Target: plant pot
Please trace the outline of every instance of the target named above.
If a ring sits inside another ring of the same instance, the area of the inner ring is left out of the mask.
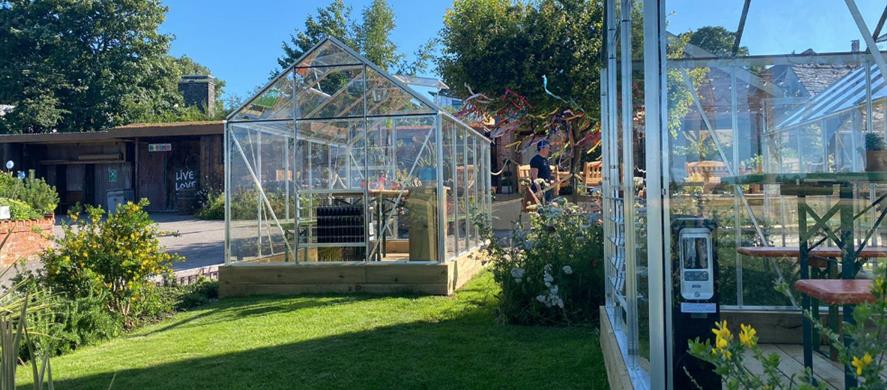
[[[866,163],[865,172],[874,172],[887,171],[887,150],[875,150],[871,151],[866,151]]]

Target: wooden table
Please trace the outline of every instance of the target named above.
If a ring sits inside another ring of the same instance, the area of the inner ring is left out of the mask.
[[[742,185],[761,184],[778,184],[782,195],[797,196],[798,215],[800,276],[802,280],[810,279],[810,261],[811,252],[826,240],[831,240],[841,250],[841,279],[854,279],[858,270],[860,254],[865,248],[867,243],[887,214],[887,208],[882,208],[878,219],[868,232],[859,248],[855,244],[853,224],[855,220],[883,201],[887,195],[879,197],[859,213],[854,213],[853,200],[853,185],[865,183],[887,183],[887,172],[842,172],[840,173],[791,173],[757,174],[725,177],[720,180],[724,184]],[[837,186],[839,199],[821,216],[808,206],[806,200],[806,196],[833,195]],[[812,368],[813,352],[812,340],[813,334],[812,323],[804,316],[802,328],[804,339],[804,361],[806,366]],[[843,320],[853,324],[853,305],[843,305]],[[804,293],[801,304],[806,311],[811,309],[811,297]],[[837,215],[841,221],[836,231],[828,226],[828,222]],[[855,377],[845,374],[845,382],[849,387],[857,385]],[[821,233],[826,236],[811,245],[810,241]],[[808,227],[808,215],[815,221],[813,227]],[[844,343],[850,343],[846,338]]]

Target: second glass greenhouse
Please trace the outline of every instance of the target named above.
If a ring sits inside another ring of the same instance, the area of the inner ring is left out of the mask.
[[[334,38],[327,38],[306,53],[300,60],[275,78],[244,106],[230,115],[226,123],[226,264],[247,263],[336,263],[373,262],[399,264],[445,263],[478,248],[481,240],[477,222],[489,218],[491,207],[489,168],[489,140]]]

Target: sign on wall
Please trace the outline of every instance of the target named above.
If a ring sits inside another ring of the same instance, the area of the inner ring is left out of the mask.
[[[171,143],[159,143],[155,144],[148,144],[148,151],[151,152],[168,152],[172,150],[172,146]]]
[[[197,189],[197,176],[194,170],[190,168],[184,168],[176,171],[175,174],[175,191],[178,192],[193,191]]]

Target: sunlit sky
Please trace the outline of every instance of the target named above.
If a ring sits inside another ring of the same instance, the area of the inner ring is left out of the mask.
[[[171,50],[174,55],[186,54],[210,68],[216,76],[227,82],[226,95],[246,98],[254,88],[266,82],[270,71],[278,67],[276,60],[282,53],[281,44],[318,8],[326,5],[328,1],[314,0],[282,1],[278,0],[162,0],[169,10],[161,31],[175,36]],[[851,40],[862,38],[843,0],[766,0],[751,2],[743,45],[749,47],[751,54],[771,54],[799,52],[812,48],[818,52],[848,51]],[[441,28],[444,15],[452,0],[388,0],[396,16],[396,26],[391,37],[403,53],[410,55],[422,44],[436,35]],[[708,25],[721,25],[732,31],[737,28],[743,0],[668,0],[667,5],[669,32],[678,33]],[[869,28],[873,29],[883,9],[885,0],[856,0]],[[371,0],[348,0],[355,18]]]
[[[176,35],[171,50],[175,56],[186,54],[212,70],[215,76],[226,81],[225,94],[246,98],[258,86],[266,84],[271,70],[278,68],[277,59],[283,53],[281,46],[283,41],[288,41],[295,28],[303,28],[305,18],[316,13],[316,9],[327,5],[328,1],[318,0],[298,0],[294,1],[272,0],[162,0],[169,9],[166,19],[160,29],[164,33]],[[429,39],[437,35],[443,24],[443,17],[446,10],[452,4],[452,0],[388,0],[396,16],[396,26],[392,33],[392,39],[404,54],[410,55]],[[372,0],[346,0],[346,4],[351,5],[353,17],[359,18],[361,10],[369,4]]]

